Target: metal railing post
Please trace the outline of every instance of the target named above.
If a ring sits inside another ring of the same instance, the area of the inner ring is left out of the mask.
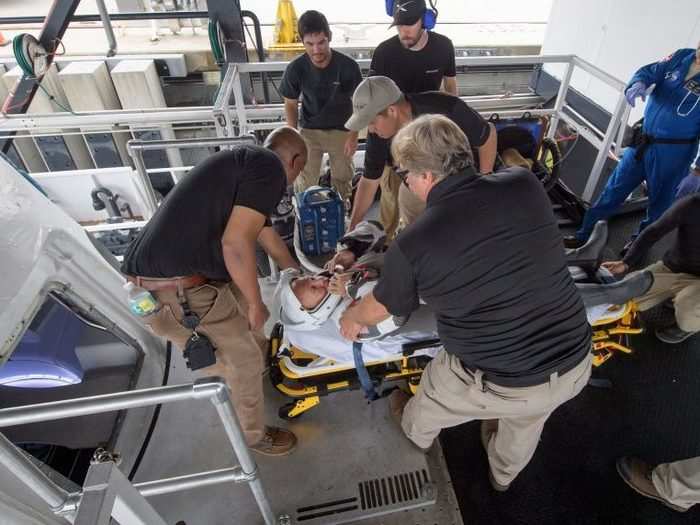
[[[627,104],[624,93],[620,93],[600,148],[583,192],[582,197],[584,200],[590,202],[592,198],[599,181],[605,161],[610,152],[610,148],[618,126],[621,122],[622,115],[625,113]]]
[[[241,82],[241,78],[239,65],[235,65],[233,75],[233,91],[239,130],[239,135],[244,135],[248,130],[246,108]]]
[[[147,209],[147,215],[146,219],[150,219],[156,211],[158,207],[158,200],[156,196],[155,191],[149,178],[141,150],[134,150],[131,146],[131,140],[127,144],[127,150],[133,161],[136,169],[137,175],[141,182],[145,190],[146,205]]]
[[[233,64],[228,64],[224,78],[221,84],[214,104],[213,113],[217,136],[222,137],[234,137],[234,132],[232,122],[230,117],[229,104],[230,97],[233,87],[237,72],[237,67]]]
[[[565,70],[559,88],[551,121],[547,133],[547,138],[553,139],[557,129],[561,113],[566,101],[566,96],[569,87],[574,66],[573,65],[573,59],[570,58],[568,62],[566,62]]]
[[[107,466],[112,465],[108,481],[96,482],[86,486],[87,490],[70,495],[52,482],[0,433],[0,465],[13,471],[25,485],[47,502],[55,514],[69,515],[79,510],[85,495],[88,508],[83,510],[83,516],[99,517],[103,515],[102,508],[114,501],[113,515],[128,519],[120,523],[145,523],[149,525],[162,522],[151,519],[153,509],[143,498],[150,495],[163,494],[230,481],[248,483],[261,513],[267,525],[287,524],[288,516],[275,517],[259,476],[257,466],[247,446],[224,380],[220,378],[205,378],[193,384],[175,385],[130,391],[9,408],[0,410],[0,428],[10,426],[76,417],[132,408],[137,408],[192,399],[210,399],[215,407],[240,466],[142,483],[134,486],[109,462],[90,466],[104,478]],[[107,489],[116,491],[111,494]]]
[[[256,464],[246,443],[244,435],[237,418],[229,394],[228,386],[223,386],[216,395],[210,398],[221,420],[232,447],[240,463],[243,473],[249,477],[248,483],[266,524],[271,525],[277,524],[277,519],[273,512],[259,477]],[[195,382],[194,387],[195,391],[201,386],[205,386],[211,382],[206,378]]]

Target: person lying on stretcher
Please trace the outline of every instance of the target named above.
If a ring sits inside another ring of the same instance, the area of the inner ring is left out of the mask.
[[[304,275],[293,269],[283,271],[275,295],[285,333],[290,343],[304,351],[332,359],[337,362],[353,362],[352,343],[343,338],[339,330],[339,319],[348,306],[372,290],[383,265],[384,232],[378,222],[362,222],[341,240],[341,248],[326,266],[326,271],[313,275]],[[406,320],[391,317],[375,327],[369,327],[362,350],[365,362],[384,359],[391,355],[399,354],[403,343],[421,341],[438,337],[434,314],[423,305]],[[610,317],[609,309],[612,305],[623,304],[631,298],[643,294],[651,285],[653,278],[645,273],[613,284],[576,284],[582,295],[590,323]],[[583,266],[593,270],[598,267],[602,248],[607,238],[607,228],[601,222],[587,245],[575,250],[567,250],[567,262],[572,266]],[[425,352],[436,352],[437,348]]]
[[[382,267],[385,235],[379,223],[363,221],[341,239],[341,250],[326,266],[335,268],[313,275],[304,275],[297,270],[289,269],[282,272],[275,294],[275,301],[279,308],[280,320],[284,327],[284,332],[289,342],[303,351],[332,359],[337,362],[353,362],[352,343],[341,336],[339,329],[339,319],[346,308],[354,301],[359,299],[373,289]],[[400,354],[404,343],[437,338],[436,322],[433,313],[423,306],[407,320],[390,317],[379,325],[369,328],[364,339],[362,354],[365,362],[385,359],[389,356]]]

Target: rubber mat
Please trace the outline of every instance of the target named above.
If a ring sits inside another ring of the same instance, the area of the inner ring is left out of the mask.
[[[677,513],[654,501],[638,495],[621,480],[615,469],[616,458],[626,455],[636,455],[656,464],[700,455],[700,340],[699,334],[679,345],[667,345],[656,340],[653,335],[644,334],[633,338],[634,354],[628,355],[618,354],[594,372],[594,377],[608,379],[613,383],[611,389],[587,387],[579,396],[559,408],[548,421],[533,459],[505,493],[496,493],[487,480],[487,459],[479,440],[479,422],[471,422],[442,432],[441,441],[465,524],[472,525],[603,525],[665,525],[700,524],[700,504],[685,513]],[[627,216],[611,223],[611,253],[616,253],[624,243],[636,218]],[[663,246],[657,246],[649,259],[658,258]]]

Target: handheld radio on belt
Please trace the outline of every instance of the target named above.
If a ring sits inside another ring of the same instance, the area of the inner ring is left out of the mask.
[[[197,332],[196,329],[200,322],[199,316],[191,310],[184,294],[183,288],[180,284],[178,287],[178,300],[183,311],[183,316],[182,323],[187,329],[192,330],[192,334],[186,343],[183,353],[187,367],[194,371],[203,368],[216,364],[216,357],[215,353],[216,349],[206,335]]]

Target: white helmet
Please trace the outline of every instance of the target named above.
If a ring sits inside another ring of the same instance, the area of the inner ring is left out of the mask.
[[[287,269],[282,271],[275,293],[275,298],[279,307],[280,320],[284,326],[301,331],[309,331],[320,327],[331,315],[343,298],[338,295],[327,293],[317,306],[310,310],[303,307],[293,290],[291,284],[294,279],[302,277],[302,273],[295,269]]]

